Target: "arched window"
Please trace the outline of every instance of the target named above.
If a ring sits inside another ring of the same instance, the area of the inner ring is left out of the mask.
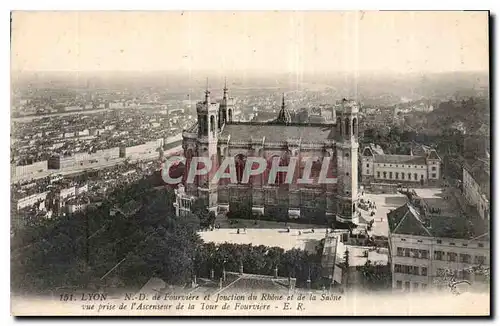
[[[281,185],[285,183],[287,176],[287,172],[278,172],[276,176],[276,180],[275,182],[279,185]],[[290,159],[289,161],[289,156],[290,156],[288,152],[286,152],[281,156],[279,167],[288,166]]]
[[[188,149],[184,154],[186,159],[186,163],[185,166],[184,171],[189,171],[191,163],[191,161],[193,157],[193,151],[192,149]],[[187,178],[188,174],[188,172],[187,172],[183,174],[183,182],[185,182]]]
[[[356,211],[356,207],[355,203],[353,203],[352,208],[352,213],[355,213]]]
[[[202,134],[205,135],[208,133],[208,120],[207,116],[203,116],[202,122],[203,120],[202,127]]]
[[[358,132],[357,119],[355,118],[353,118],[352,125],[352,131],[355,137],[356,135],[357,137]]]
[[[350,136],[351,135],[350,124],[349,118],[346,118],[345,121],[345,134],[346,136]]]
[[[228,118],[229,122],[232,122],[232,109],[229,109],[228,112]]]
[[[383,178],[386,179],[387,177],[387,173],[385,170],[383,173]]]
[[[339,135],[342,135],[343,130],[341,129],[343,129],[342,126],[342,121],[340,117],[337,118],[336,127]]]
[[[411,180],[411,173],[408,173],[408,180]]]
[[[311,178],[316,181],[320,174],[322,166],[322,162],[318,159],[314,161],[311,167]]]
[[[211,115],[210,118],[210,132],[213,134],[215,134],[215,119],[214,115]]]
[[[416,173],[414,173],[414,180],[418,180],[418,174]]]
[[[235,157],[235,162],[236,174],[238,183],[241,183],[245,165],[246,161],[246,156],[242,154],[240,154]]]

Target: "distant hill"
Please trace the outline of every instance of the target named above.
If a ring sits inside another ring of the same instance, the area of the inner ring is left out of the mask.
[[[480,129],[483,125],[490,126],[490,106],[489,99],[484,97],[471,97],[466,100],[441,102],[437,108],[427,116],[428,128],[433,129],[440,129],[451,128],[454,123],[462,122],[465,128],[467,133],[473,133]]]

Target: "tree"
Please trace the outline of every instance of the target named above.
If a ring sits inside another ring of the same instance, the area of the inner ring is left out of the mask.
[[[377,290],[384,289],[390,287],[391,281],[390,283],[391,278],[390,269],[387,265],[375,265],[368,259],[363,266],[357,266],[357,270],[361,272],[366,287],[371,290]]]
[[[151,186],[141,181],[114,192],[98,209],[82,213],[76,216],[58,218],[30,226],[15,236],[16,249],[11,256],[12,273],[12,291],[26,291],[30,293],[52,289],[62,286],[88,288],[103,282],[131,286],[141,286],[149,277],[158,276],[173,284],[183,284],[189,280],[194,271],[193,256],[201,242],[197,233],[199,220],[187,217],[182,219],[176,218],[173,206],[173,196],[170,190],[153,191]],[[125,198],[133,199],[143,207],[131,217],[119,214],[110,217],[110,208]],[[87,261],[87,252],[91,259]],[[102,280],[103,275],[108,275]]]
[[[200,223],[201,228],[207,228],[214,224],[215,220],[215,215],[213,212],[209,212],[208,208],[203,199],[198,198],[193,204],[191,210],[194,216],[198,218]]]

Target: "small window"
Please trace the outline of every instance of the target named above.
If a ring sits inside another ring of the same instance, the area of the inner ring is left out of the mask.
[[[349,157],[349,153],[345,153],[345,157]]]
[[[406,241],[406,239],[402,238],[401,237],[401,241]]]
[[[483,243],[479,243],[478,246],[479,247],[481,248],[485,246],[484,245]]]
[[[437,244],[441,244],[442,242],[442,240],[437,240]]]
[[[419,243],[420,243],[424,242],[421,240],[416,241]]]
[[[369,168],[369,164],[366,164],[366,167]]]
[[[467,247],[469,245],[466,243],[461,244],[465,247]]]
[[[396,281],[396,288],[398,289],[402,289],[402,281]]]
[[[454,246],[456,244],[454,243],[450,243],[448,244]]]
[[[349,176],[349,172],[346,172],[346,176]]]

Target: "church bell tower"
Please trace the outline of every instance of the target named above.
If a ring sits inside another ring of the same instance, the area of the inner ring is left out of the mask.
[[[357,223],[358,217],[357,209],[358,193],[358,149],[359,145],[358,140],[358,115],[359,109],[356,102],[343,99],[341,109],[337,118],[337,133],[338,137],[337,148],[338,182],[337,187],[338,191],[337,212],[336,221],[342,223]]]

